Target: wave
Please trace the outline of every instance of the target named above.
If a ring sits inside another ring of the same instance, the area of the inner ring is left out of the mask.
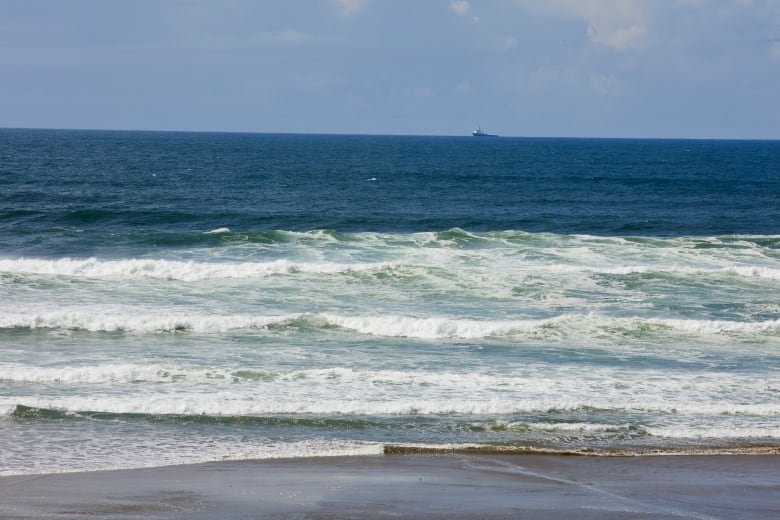
[[[211,424],[216,425],[245,425],[275,427],[336,428],[354,430],[377,428],[400,427],[404,429],[419,427],[426,428],[431,424],[405,421],[388,423],[376,416],[364,416],[345,418],[337,416],[279,415],[225,415],[128,413],[104,411],[75,411],[51,408],[41,408],[17,404],[10,413],[10,417],[17,420],[142,420],[155,422]],[[510,421],[470,422],[466,419],[455,419],[436,427],[463,430],[479,433],[485,431],[525,434],[534,432],[592,436],[596,435],[613,437],[618,436],[630,438],[654,437],[672,439],[737,439],[760,438],[780,440],[780,427],[771,424],[763,427],[736,425],[714,427],[710,425],[697,427],[683,426],[654,427],[628,423],[618,424],[609,424],[578,422],[520,422]]]
[[[665,370],[589,367],[575,375],[568,366],[535,366],[509,373],[414,370],[359,370],[343,367],[299,369],[174,366],[111,363],[79,366],[45,367],[9,363],[0,365],[0,382],[16,386],[46,385],[39,390],[41,398],[48,389],[76,389],[89,399],[76,402],[55,400],[62,407],[77,411],[87,410],[109,412],[177,414],[188,412],[242,415],[262,413],[329,413],[398,414],[560,412],[595,412],[609,410],[637,409],[651,412],[712,414],[729,413],[774,413],[780,410],[774,403],[774,390],[764,379],[718,373],[700,374],[693,388],[687,376],[671,376]],[[148,403],[133,401],[133,394],[140,390],[157,394],[161,399],[153,410],[144,408]],[[522,423],[497,422],[483,427],[493,429],[523,427]],[[109,387],[127,393],[115,402],[111,396],[98,397]],[[211,402],[223,398],[231,402],[224,408]],[[732,396],[728,401],[720,397],[726,389]],[[4,399],[4,407],[13,404],[13,399]],[[359,394],[364,401],[353,399]],[[204,389],[211,395],[202,396]]]
[[[95,258],[81,259],[64,258],[55,260],[31,259],[0,259],[0,272],[23,274],[93,278],[126,278],[130,279],[147,278],[190,282],[214,279],[239,279],[265,277],[276,275],[297,273],[318,274],[329,274],[373,270],[377,270],[393,265],[386,263],[342,263],[320,262],[297,262],[286,260],[279,260],[264,262],[225,263],[143,259],[111,260],[99,260]]]
[[[662,274],[691,276],[700,275],[727,275],[748,278],[759,278],[771,280],[780,280],[780,269],[757,266],[730,266],[718,268],[708,268],[686,267],[674,266],[670,267],[656,266],[628,266],[609,269],[586,269],[590,272],[602,274],[615,274],[619,275],[636,274]]]
[[[633,317],[627,318],[608,317],[591,314],[582,315],[576,314],[533,320],[510,320],[498,321],[443,318],[419,318],[404,316],[373,316],[355,317],[339,316],[324,314],[325,319],[330,323],[368,335],[422,339],[473,339],[554,333],[580,333],[584,332],[599,333],[610,332],[622,334],[628,332],[650,333],[654,328],[658,333],[667,330],[700,334],[745,333],[752,334],[780,330],[780,319],[757,322],[737,322],[721,320],[695,320]]]
[[[720,250],[753,252],[780,248],[780,235],[747,235],[657,237],[647,236],[610,236],[579,234],[562,234],[547,232],[533,232],[517,230],[471,231],[456,227],[438,231],[422,231],[403,233],[363,231],[359,232],[342,232],[331,229],[317,229],[306,231],[280,230],[252,230],[238,231],[226,228],[216,228],[224,231],[219,238],[225,245],[236,241],[265,244],[312,243],[349,243],[373,246],[387,246],[403,244],[418,247],[448,247],[462,249],[466,247],[502,248],[511,247],[587,247],[596,249],[609,248],[653,251],[692,251]],[[204,232],[188,234],[195,242],[202,241]]]
[[[0,329],[50,329],[79,330],[93,332],[161,333],[176,332],[216,333],[244,329],[263,329],[275,324],[293,324],[300,315],[276,316],[251,316],[243,315],[221,316],[189,314],[162,316],[156,314],[79,311],[56,311],[34,314],[0,314]]]
[[[198,230],[162,231],[135,231],[131,229],[102,231],[89,225],[87,230],[79,229],[79,212],[64,214],[58,225],[47,228],[45,232],[55,235],[75,236],[108,246],[226,248],[237,246],[339,246],[395,248],[400,246],[412,248],[441,248],[462,250],[509,250],[518,251],[547,250],[564,255],[568,252],[609,252],[607,256],[618,258],[646,254],[656,257],[668,254],[681,255],[690,258],[731,255],[777,260],[777,255],[771,253],[780,249],[780,235],[739,235],[662,237],[621,235],[605,236],[581,234],[562,234],[516,230],[468,231],[457,227],[436,231],[401,232],[339,231],[332,229],[316,229],[305,231],[274,229],[239,229],[220,224],[236,220],[234,215],[215,215],[215,222]],[[115,210],[95,210],[100,218],[114,219],[117,215]],[[189,222],[201,222],[201,216],[184,215]],[[132,219],[145,215],[136,211],[125,215]],[[24,216],[42,215],[34,211],[18,214]],[[93,210],[84,210],[88,219]],[[166,214],[161,213],[158,218],[166,219]],[[18,213],[10,212],[11,218]],[[73,216],[77,217],[75,221],[69,219]]]
[[[380,422],[367,419],[357,418],[290,416],[278,415],[267,416],[245,415],[234,416],[226,415],[205,415],[129,413],[121,413],[93,411],[83,411],[77,412],[61,409],[41,408],[22,405],[16,405],[10,414],[11,418],[18,420],[77,420],[81,419],[104,420],[145,420],[155,422],[224,425],[243,425],[289,427],[322,428],[342,428],[352,430],[383,426]]]
[[[132,383],[171,383],[178,382],[215,384],[219,382],[238,383],[284,383],[305,381],[309,384],[314,382],[332,384],[336,382],[345,384],[366,383],[373,385],[444,386],[461,388],[472,387],[476,389],[499,386],[506,387],[518,384],[528,384],[528,380],[519,383],[515,378],[469,373],[381,370],[364,371],[341,367],[303,369],[283,371],[242,368],[227,368],[180,366],[162,366],[158,364],[108,364],[58,367],[45,367],[15,364],[0,364],[0,381],[19,383],[56,383],[79,384]]]
[[[780,403],[741,404],[737,403],[688,403],[659,401],[655,402],[620,402],[608,397],[543,399],[501,398],[442,398],[400,397],[396,399],[368,401],[349,397],[337,398],[332,395],[313,396],[260,398],[255,394],[244,395],[241,399],[228,391],[212,391],[208,393],[146,395],[142,397],[98,395],[77,397],[25,398],[23,403],[5,402],[0,409],[0,415],[12,416],[19,405],[31,408],[57,410],[63,413],[85,415],[100,413],[165,416],[192,416],[203,415],[235,417],[273,415],[401,416],[437,417],[442,416],[509,416],[519,414],[575,414],[648,413],[675,416],[685,415],[694,416],[733,416],[780,417]],[[774,422],[766,431],[778,432]],[[710,428],[709,423],[701,428]]]
[[[215,383],[221,381],[233,383],[245,382],[250,383],[295,382],[345,383],[366,382],[373,384],[408,385],[469,387],[480,388],[511,385],[518,382],[513,378],[470,373],[381,370],[362,371],[343,367],[320,368],[280,371],[251,368],[229,368],[178,366],[164,366],[157,364],[110,363],[104,364],[57,367],[45,367],[16,364],[0,364],[0,381],[19,383],[58,383],[81,384],[122,383],[161,383],[180,382]]]
[[[419,318],[404,316],[341,316],[329,314],[323,315],[328,322],[343,328],[356,331],[362,334],[391,337],[401,337],[421,339],[472,339],[508,336],[525,333],[529,333],[554,323],[556,319],[545,320],[483,321],[468,319],[432,318]]]
[[[583,273],[601,275],[630,275],[634,274],[651,275],[680,275],[684,276],[711,275],[727,275],[748,278],[759,278],[773,280],[780,280],[780,269],[757,266],[731,266],[715,268],[709,268],[688,266],[666,265],[632,265],[609,267],[601,267],[563,264],[551,264],[549,265],[532,265],[525,267],[523,271],[569,274]]]
[[[225,227],[219,227],[221,228],[216,228],[212,230],[204,232],[204,234],[221,234],[230,233],[231,231],[229,228]]]
[[[157,365],[121,364],[105,364],[103,365],[56,367],[47,367],[20,365],[0,366],[0,381],[19,383],[52,383],[85,384],[108,383],[166,382],[175,380],[183,375],[180,369],[167,369]]]
[[[743,426],[710,426],[705,428],[681,427],[677,426],[659,427],[647,427],[646,429],[648,434],[654,437],[673,439],[732,439],[755,438],[764,438],[776,440],[780,440],[780,426],[775,425],[763,427]]]
[[[541,338],[563,334],[622,335],[630,334],[643,336],[671,332],[687,334],[745,334],[750,335],[777,332],[780,328],[780,319],[753,322],[633,317],[613,317],[590,314],[566,314],[550,318],[513,320],[484,320],[444,317],[417,317],[398,315],[372,316],[347,316],[328,313],[305,313],[263,316],[245,315],[177,314],[144,313],[126,309],[119,309],[113,312],[76,309],[33,313],[0,313],[0,329],[45,329],[78,330],[94,332],[165,333],[177,332],[216,333],[246,329],[270,329],[328,330],[335,327],[365,335],[427,340],[440,339],[472,339],[526,337]]]
[[[196,232],[126,234],[119,239],[130,242],[156,246],[189,246],[228,247],[236,245],[258,245],[281,246],[292,244],[313,245],[333,244],[341,242],[360,242],[365,239],[369,241],[378,235],[371,233],[341,233],[334,230],[323,229],[308,231],[276,230],[237,230],[227,227],[217,227],[206,231]],[[112,235],[113,241],[117,240],[117,236]]]
[[[92,257],[84,259],[70,258],[48,259],[26,258],[0,258],[0,273],[95,279],[151,279],[190,282],[225,279],[253,279],[281,275],[310,274],[328,274],[332,275],[366,273],[382,277],[387,275],[412,273],[420,275],[433,274],[467,279],[472,274],[478,277],[478,283],[484,283],[484,275],[492,273],[497,282],[505,283],[501,276],[550,275],[604,275],[623,276],[634,275],[691,277],[696,276],[725,276],[780,281],[780,268],[758,265],[731,265],[715,267],[669,264],[660,261],[652,264],[600,265],[584,265],[574,258],[571,263],[561,262],[562,258],[532,259],[519,260],[500,252],[490,251],[466,255],[461,253],[456,257],[437,249],[422,252],[401,248],[384,260],[371,262],[337,261],[299,261],[280,259],[266,261],[220,262],[137,258],[109,260]]]

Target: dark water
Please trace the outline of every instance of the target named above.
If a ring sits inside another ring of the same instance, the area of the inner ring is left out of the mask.
[[[104,250],[104,233],[115,233],[113,246],[187,243],[187,234],[221,226],[247,231],[328,229],[343,232],[375,231],[384,232],[440,231],[456,227],[471,231],[520,230],[532,232],[661,236],[748,234],[780,234],[780,142],[756,141],[626,140],[349,136],[20,130],[0,130],[0,246],[7,251],[45,255],[69,254],[72,246],[84,254]],[[75,239],[69,233],[87,233]]]

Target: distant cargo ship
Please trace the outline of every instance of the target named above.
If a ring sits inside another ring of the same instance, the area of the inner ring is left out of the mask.
[[[496,134],[492,134],[484,132],[478,125],[477,129],[473,130],[472,135],[472,136],[477,137],[498,137],[498,135]]]

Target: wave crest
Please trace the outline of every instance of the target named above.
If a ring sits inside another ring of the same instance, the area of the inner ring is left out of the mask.
[[[115,260],[99,260],[95,258],[81,259],[62,258],[55,260],[29,259],[0,259],[0,272],[27,274],[92,278],[127,278],[131,279],[146,278],[192,282],[213,279],[239,279],[265,277],[283,274],[303,273],[318,274],[330,274],[379,269],[392,265],[385,263],[365,263],[297,262],[282,259],[265,262],[222,263],[169,260],[139,259]]]
[[[603,316],[592,314],[566,314],[550,318],[511,320],[484,320],[444,317],[416,317],[399,315],[359,316],[347,316],[328,313],[304,313],[280,315],[234,315],[139,313],[127,308],[114,311],[99,311],[75,309],[33,313],[0,313],[0,329],[43,329],[80,330],[94,332],[167,333],[175,332],[221,333],[233,330],[252,329],[285,328],[307,330],[327,330],[335,327],[365,335],[429,340],[436,339],[467,339],[529,337],[540,339],[565,335],[593,335],[642,336],[672,332],[691,335],[714,334],[770,334],[780,330],[780,319],[754,322],[630,317],[626,318]]]

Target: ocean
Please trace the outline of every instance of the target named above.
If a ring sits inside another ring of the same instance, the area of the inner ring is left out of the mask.
[[[603,453],[742,452],[780,445],[780,141],[756,141],[430,137],[35,130],[0,129],[0,475],[131,468],[218,460],[380,454],[386,450],[447,449]]]

